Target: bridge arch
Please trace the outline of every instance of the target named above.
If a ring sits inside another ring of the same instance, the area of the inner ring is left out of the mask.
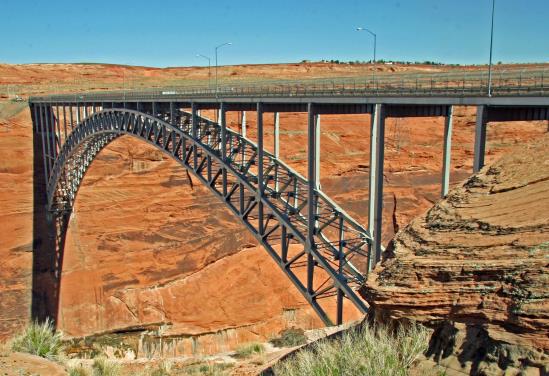
[[[121,108],[104,108],[86,118],[74,128],[63,144],[52,168],[47,185],[47,207],[56,218],[62,218],[57,227],[58,244],[63,247],[69,214],[72,210],[78,190],[88,168],[99,152],[119,136],[126,135],[140,139],[163,151],[196,177],[236,215],[275,261],[326,324],[342,321],[343,300],[347,297],[360,311],[365,312],[367,308],[355,291],[363,281],[367,267],[371,238],[368,232],[321,192],[316,190],[312,204],[315,208],[314,244],[307,240],[308,205],[306,180],[270,153],[259,149],[256,144],[220,124],[184,111],[179,111],[173,121],[170,117],[160,115],[156,117],[140,111]],[[337,298],[335,315],[327,312],[324,298]],[[305,267],[307,271],[305,279],[298,270]],[[61,261],[57,271],[60,277]]]

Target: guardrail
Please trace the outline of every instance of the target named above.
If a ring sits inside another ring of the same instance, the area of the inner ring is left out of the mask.
[[[290,80],[269,80],[241,83],[224,83],[216,89],[206,85],[192,86],[170,86],[159,88],[129,91],[125,90],[102,91],[34,97],[30,97],[30,101],[100,101],[123,100],[148,100],[162,98],[169,99],[183,97],[206,98],[291,96],[303,97],[316,96],[488,96],[488,72],[459,72],[424,74],[401,74],[346,78]],[[492,77],[491,96],[497,96],[549,96],[549,71],[545,70],[496,71]]]

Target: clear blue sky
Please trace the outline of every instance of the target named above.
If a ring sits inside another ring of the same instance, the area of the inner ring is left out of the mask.
[[[198,53],[213,56],[214,46],[230,40],[233,44],[220,50],[219,64],[293,62],[309,59],[369,60],[372,56],[372,39],[367,33],[354,31],[357,26],[366,26],[378,34],[378,58],[398,60],[432,60],[450,63],[487,63],[488,57],[491,0],[180,0],[94,0],[90,1],[70,0],[0,0],[0,62],[13,63],[52,62],[99,62],[157,66],[202,65],[207,62],[194,56]],[[549,0],[496,0],[494,62],[549,62]]]

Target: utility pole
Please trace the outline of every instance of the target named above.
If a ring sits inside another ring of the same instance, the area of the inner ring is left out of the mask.
[[[208,87],[210,90],[211,86],[211,61],[210,57],[200,54],[195,55],[198,57],[201,57],[208,60]]]
[[[491,25],[490,46],[489,61],[488,82],[488,96],[491,97],[492,95],[492,62],[493,40],[494,22],[495,4],[495,0],[492,0],[492,4]]]
[[[357,31],[365,31],[372,35],[374,39],[373,50],[373,75],[375,81],[376,58],[377,39],[377,35],[369,29],[361,27],[357,27],[356,30]]]
[[[233,44],[231,42],[227,42],[215,47],[215,78],[216,94],[216,98],[218,94],[218,49],[224,46],[231,45]]]

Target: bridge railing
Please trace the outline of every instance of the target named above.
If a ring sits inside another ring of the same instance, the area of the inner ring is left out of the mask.
[[[72,102],[87,101],[155,100],[161,98],[170,99],[184,97],[202,98],[255,96],[259,97],[282,96],[321,96],[464,96],[486,96],[488,92],[488,73],[483,71],[466,72],[458,72],[427,74],[385,74],[360,77],[296,80],[265,80],[254,82],[225,82],[216,89],[206,85],[196,86],[172,86],[140,90],[130,90],[98,91],[83,93],[55,95],[44,97],[31,97],[31,101],[68,101]],[[549,70],[510,70],[508,71],[495,71],[492,76],[491,96],[527,95],[532,96],[540,96],[549,94]]]

